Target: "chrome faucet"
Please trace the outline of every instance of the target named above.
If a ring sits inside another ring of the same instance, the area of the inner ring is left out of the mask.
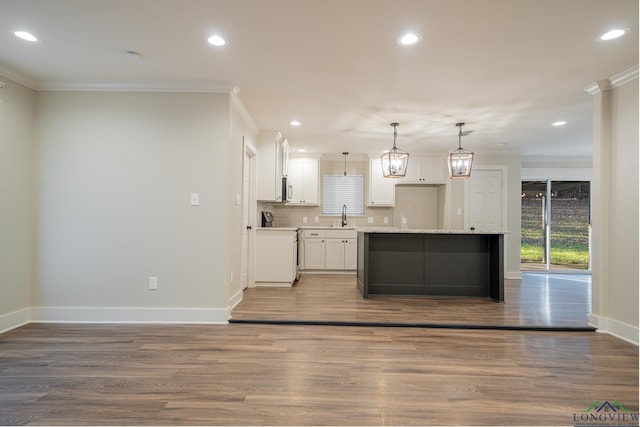
[[[342,227],[345,227],[347,224],[347,207],[345,203],[342,208]]]

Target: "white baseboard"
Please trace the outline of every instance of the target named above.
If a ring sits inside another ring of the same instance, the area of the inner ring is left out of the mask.
[[[630,325],[620,321],[606,317],[601,317],[590,313],[589,318],[589,325],[597,328],[598,332],[607,333],[637,346],[639,345],[639,339],[640,329],[636,326]]]
[[[285,282],[256,282],[256,286],[254,287],[282,287],[289,288],[293,286],[293,283]]]
[[[229,308],[140,308],[118,307],[31,307],[30,312],[30,322],[35,323],[147,323],[170,324],[228,324]]]
[[[229,306],[228,313],[230,317],[230,315],[232,310],[241,302],[243,298],[243,294],[244,290],[241,290],[237,292],[229,299]]]
[[[30,322],[30,311],[29,307],[24,309],[5,314],[0,316],[0,334],[7,332],[11,330],[27,324]]]

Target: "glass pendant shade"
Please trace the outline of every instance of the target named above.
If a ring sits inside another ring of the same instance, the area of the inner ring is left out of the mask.
[[[459,147],[448,155],[448,166],[450,178],[469,178],[471,173],[474,153],[470,151],[466,150],[461,147],[461,137],[463,136],[462,127],[465,123],[461,122],[456,124],[459,128]],[[471,133],[468,132],[464,134]]]
[[[390,125],[394,127],[394,141],[393,148],[380,156],[384,178],[396,178],[405,177],[409,158],[409,153],[396,147],[396,140],[397,134],[396,129],[399,124],[397,123],[393,123]]]

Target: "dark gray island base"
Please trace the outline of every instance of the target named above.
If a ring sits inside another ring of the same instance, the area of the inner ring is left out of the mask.
[[[465,297],[484,297],[500,302],[504,302],[504,233],[450,232],[426,231],[358,231],[358,252],[357,275],[358,289],[364,299],[374,295],[407,295]]]

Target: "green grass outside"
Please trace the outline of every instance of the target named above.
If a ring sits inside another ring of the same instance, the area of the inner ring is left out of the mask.
[[[552,201],[551,236],[551,264],[556,267],[563,267],[573,269],[589,269],[589,200],[561,199],[556,199]],[[521,256],[522,262],[531,263],[542,263],[544,239],[542,232],[541,203],[536,200],[523,200],[522,209],[522,229]]]

